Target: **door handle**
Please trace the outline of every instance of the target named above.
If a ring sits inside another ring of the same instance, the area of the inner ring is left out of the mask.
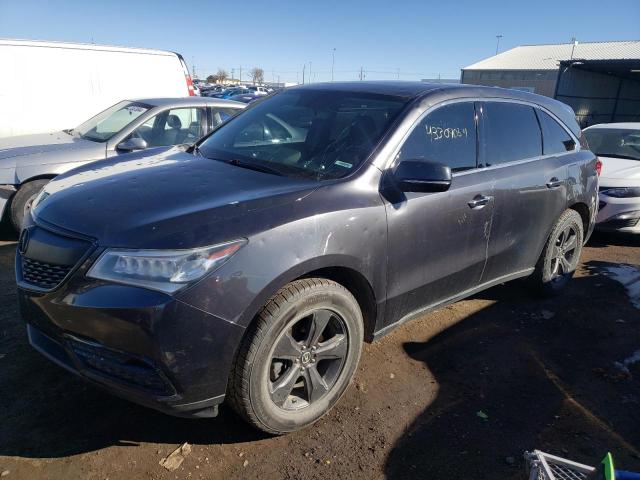
[[[488,204],[493,197],[489,196],[480,195],[476,195],[472,200],[468,202],[469,207],[473,209],[480,208],[481,208]]]
[[[555,177],[552,177],[546,184],[547,188],[552,189],[560,187],[563,183],[562,181]]]

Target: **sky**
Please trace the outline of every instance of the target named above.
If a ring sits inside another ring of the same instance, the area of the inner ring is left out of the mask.
[[[434,2],[426,1],[333,0],[217,1],[67,0],[0,0],[0,38],[12,38],[80,42],[171,50],[181,53],[190,67],[195,66],[197,76],[203,78],[223,68],[238,77],[241,67],[244,81],[250,68],[258,67],[264,69],[266,81],[301,81],[304,68],[306,80],[319,81],[331,81],[332,56],[334,56],[334,80],[357,80],[362,69],[366,80],[390,79],[415,80],[426,78],[459,78],[461,68],[495,54],[497,35],[501,35],[499,51],[524,44],[567,43],[574,37],[579,41],[640,40],[640,0],[587,0],[475,1],[459,0]]]

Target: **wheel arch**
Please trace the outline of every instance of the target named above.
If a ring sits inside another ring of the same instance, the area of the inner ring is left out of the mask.
[[[586,240],[590,225],[590,219],[591,217],[589,207],[585,203],[581,202],[577,202],[569,206],[569,209],[576,211],[580,215],[582,219],[583,225],[583,234]]]
[[[354,296],[360,307],[363,316],[365,336],[365,341],[372,342],[378,315],[378,305],[376,295],[371,281],[361,270],[354,259],[340,255],[329,255],[331,256],[317,258],[299,264],[276,278],[259,293],[238,322],[242,326],[248,328],[256,319],[260,311],[269,300],[283,287],[289,283],[302,278],[323,278],[334,281],[344,286]]]

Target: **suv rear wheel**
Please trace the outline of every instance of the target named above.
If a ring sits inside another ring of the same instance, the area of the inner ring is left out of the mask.
[[[555,296],[560,294],[572,277],[577,267],[582,249],[584,236],[584,229],[582,219],[579,213],[574,210],[569,209],[562,214],[554,226],[531,277],[530,282],[545,296]]]
[[[251,424],[268,433],[281,434],[301,429],[315,422],[330,410],[347,388],[359,361],[363,340],[363,321],[359,305],[351,293],[340,284],[326,279],[310,278],[295,281],[282,288],[263,308],[242,342],[231,377],[228,397],[234,409]]]

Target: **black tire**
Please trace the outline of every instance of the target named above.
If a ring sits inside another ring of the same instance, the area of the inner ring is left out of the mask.
[[[572,277],[578,264],[583,245],[584,231],[582,219],[579,213],[574,210],[569,209],[562,214],[554,226],[537,263],[529,283],[544,296],[557,296],[562,292]]]
[[[44,186],[50,181],[48,180],[35,180],[24,184],[23,184],[15,194],[12,199],[10,212],[12,224],[18,233],[22,228],[25,216],[29,213],[33,200]]]
[[[358,303],[350,292],[340,284],[326,279],[310,278],[295,281],[285,286],[267,303],[249,329],[239,349],[230,380],[227,398],[236,412],[255,427],[271,434],[282,434],[302,429],[317,421],[337,403],[352,379],[360,358],[364,333],[362,316]],[[320,325],[319,333],[314,334],[316,325]]]

